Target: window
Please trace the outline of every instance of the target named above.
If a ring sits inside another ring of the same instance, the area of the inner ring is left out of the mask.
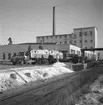
[[[90,42],[93,42],[93,40],[90,40]]]
[[[75,50],[72,50],[71,48],[71,54],[75,54]]]
[[[76,34],[74,34],[75,39],[76,38]]]
[[[8,53],[8,59],[11,59],[11,53]]]
[[[5,59],[5,53],[3,53],[3,59]]]
[[[80,55],[80,51],[77,51],[77,54]]]
[[[79,32],[79,36],[83,35],[81,34],[83,33]]]
[[[73,42],[76,44],[76,41]]]
[[[81,39],[80,42],[81,43],[82,43]]]
[[[72,41],[69,41],[70,44],[72,44]]]
[[[65,41],[65,44],[67,44],[67,41]]]
[[[64,38],[67,39],[67,35],[65,35]]]
[[[60,39],[62,37],[60,34]]]
[[[85,40],[85,43],[87,43],[87,40]]]
[[[87,47],[84,48],[87,49]]]
[[[62,42],[59,43],[62,44]]]
[[[16,53],[14,53],[13,56],[16,56]]]
[[[91,30],[90,33],[91,37],[93,33],[92,32]]]
[[[87,32],[85,32],[85,36],[87,36]]]

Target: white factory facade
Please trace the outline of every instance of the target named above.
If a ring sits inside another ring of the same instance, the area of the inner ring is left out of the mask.
[[[77,46],[81,48],[96,48],[97,46],[97,28],[95,27],[86,27],[84,28],[75,28],[73,33],[72,34],[68,34],[54,35],[42,36],[38,36],[36,39],[37,43],[50,43],[65,44],[71,44]]]

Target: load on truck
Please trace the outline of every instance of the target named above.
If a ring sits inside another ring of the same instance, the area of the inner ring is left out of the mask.
[[[47,63],[52,64],[56,62],[57,60],[62,59],[63,59],[63,53],[59,51],[54,50],[40,49],[32,49],[29,53],[28,51],[23,54],[19,53],[19,54],[13,57],[12,57],[11,61],[13,65],[19,64],[24,65],[22,64],[33,63],[35,64],[35,63],[39,64],[43,64]]]
[[[57,50],[52,50],[42,49],[44,50],[40,49],[38,50],[35,49],[31,50],[30,55],[31,53],[31,59],[37,60],[35,61],[40,64],[45,64],[47,62],[50,64],[52,64],[58,60],[61,59],[63,59],[63,55],[62,52],[56,51]]]

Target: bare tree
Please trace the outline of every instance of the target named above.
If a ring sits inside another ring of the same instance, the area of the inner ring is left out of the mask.
[[[8,40],[9,41],[8,45],[10,45],[14,42],[12,42],[12,38],[10,36]]]

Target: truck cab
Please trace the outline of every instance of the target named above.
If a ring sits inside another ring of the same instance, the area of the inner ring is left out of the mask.
[[[11,61],[13,65],[20,64],[25,64],[26,63],[26,59],[27,59],[24,52],[19,52],[19,53],[11,58]]]

